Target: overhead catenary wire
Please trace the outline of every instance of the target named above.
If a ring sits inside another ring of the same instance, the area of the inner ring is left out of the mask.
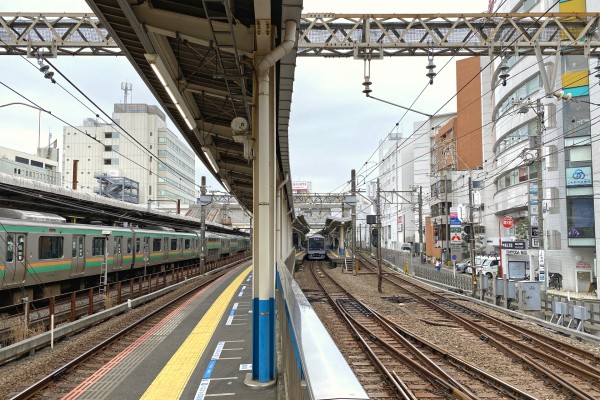
[[[435,116],[454,98],[463,90],[466,88],[469,83],[470,83],[495,61],[499,56],[497,55],[490,60],[484,67],[480,68],[479,72],[473,77],[461,88],[452,96],[435,112],[431,115]],[[422,125],[411,133],[406,139],[403,143],[403,147],[412,143],[417,139],[411,140],[413,141],[407,142],[428,123],[425,120]],[[536,23],[546,14],[554,7],[560,2],[557,0],[542,14],[530,25],[532,26]],[[513,39],[513,41],[506,47],[508,48],[524,34],[522,33]],[[373,154],[369,157],[369,161],[378,150],[381,145],[381,142],[380,144]],[[336,191],[340,188],[336,188],[335,191]],[[503,2],[499,7],[505,3]],[[497,13],[498,9],[494,12]],[[482,98],[483,94],[479,97]],[[347,186],[347,183],[344,184]],[[413,159],[411,162],[415,160]]]

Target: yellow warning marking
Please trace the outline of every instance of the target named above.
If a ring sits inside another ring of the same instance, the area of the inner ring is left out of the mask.
[[[213,304],[185,341],[175,353],[143,395],[141,399],[154,399],[158,400],[173,399],[179,399],[218,325],[230,302],[242,282],[251,271],[253,266],[250,266],[234,280]]]

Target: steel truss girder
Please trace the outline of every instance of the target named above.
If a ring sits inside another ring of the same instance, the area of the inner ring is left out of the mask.
[[[33,58],[39,50],[46,57],[55,57],[59,55],[108,55],[112,56],[124,54],[102,23],[93,14],[75,13],[70,14],[64,13],[5,13],[0,13],[0,55],[24,55]]]
[[[339,206],[344,202],[344,194],[329,194],[305,193],[297,193],[293,195],[293,204],[331,204]]]
[[[374,15],[340,14],[303,14],[299,23],[298,56],[329,57],[367,57],[435,55],[462,55],[466,56],[499,54],[508,51],[526,55],[535,55],[535,45],[539,46],[543,54],[555,54],[562,45],[562,50],[582,54],[600,54],[600,36],[597,30],[600,13],[494,14],[476,14],[396,14]],[[6,54],[34,56],[38,50],[43,50],[46,57],[60,55],[124,55],[102,23],[91,14],[71,13],[0,13],[0,55]]]
[[[429,55],[446,56],[460,55],[465,56],[488,56],[507,52],[535,56],[534,46],[539,46],[543,54],[555,54],[562,45],[562,51],[578,54],[600,54],[600,38],[597,28],[600,13],[569,13],[483,14],[414,14],[361,15],[353,14],[303,14],[299,25],[298,56],[332,57],[381,58],[385,56],[425,56]]]

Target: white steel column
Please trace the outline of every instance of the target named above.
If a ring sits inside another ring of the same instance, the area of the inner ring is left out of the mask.
[[[253,163],[253,198],[254,230],[253,253],[254,260],[253,273],[253,310],[252,315],[253,325],[252,380],[246,382],[250,385],[269,385],[275,383],[276,360],[275,333],[275,264],[277,251],[275,241],[276,217],[276,120],[275,71],[273,67],[277,61],[292,49],[295,41],[295,33],[296,25],[294,21],[287,21],[285,35],[281,45],[271,51],[274,34],[271,22],[269,1],[259,1],[255,3],[257,53],[255,57],[255,91],[254,97],[256,108],[254,113],[255,159]]]

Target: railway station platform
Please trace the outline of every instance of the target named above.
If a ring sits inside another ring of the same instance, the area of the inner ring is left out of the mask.
[[[327,258],[336,266],[342,266],[346,263],[351,262],[353,259],[352,250],[346,247],[345,251],[345,255],[340,255],[336,249],[327,249],[326,254]]]
[[[201,400],[209,397],[255,399],[277,399],[277,385],[258,388],[248,386],[244,382],[252,367],[252,320],[251,315],[252,293],[252,266],[248,263],[228,273],[194,296],[116,356],[112,360],[82,382],[64,399],[188,399]]]

